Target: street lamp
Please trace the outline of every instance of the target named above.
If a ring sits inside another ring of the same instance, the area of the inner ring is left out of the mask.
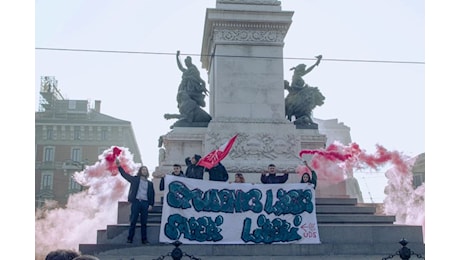
[[[393,258],[393,256],[399,255],[401,259],[406,260],[410,259],[411,255],[415,255],[418,257],[416,258],[421,258],[426,259],[420,254],[418,254],[413,251],[407,247],[406,246],[408,243],[406,239],[404,238],[402,238],[399,242],[402,246],[402,248],[395,253],[383,258],[382,259],[382,260],[386,260],[392,258]]]
[[[184,255],[188,257],[193,260],[200,260],[200,258],[198,258],[192,255],[190,255],[182,251],[179,247],[182,243],[179,241],[177,240],[172,243],[170,243],[176,247],[169,253],[165,256],[163,255],[156,259],[154,260],[162,260],[167,256],[171,256],[173,260],[181,260]]]

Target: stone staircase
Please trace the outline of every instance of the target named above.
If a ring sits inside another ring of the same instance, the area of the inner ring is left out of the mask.
[[[409,242],[408,247],[415,252],[424,255],[425,248],[421,226],[398,225],[394,223],[396,217],[379,214],[374,204],[358,204],[355,198],[316,198],[316,204],[317,220],[321,244],[289,244],[213,245],[208,244],[198,245],[181,245],[180,249],[190,255],[203,259],[235,259],[230,256],[239,259],[283,259],[287,258],[294,259],[308,256],[309,260],[315,256],[319,259],[380,259],[394,253],[402,247],[398,243],[403,237]],[[169,253],[175,248],[170,244],[159,243],[159,236],[162,206],[155,206],[149,214],[147,232],[151,245],[146,246],[141,244],[139,224],[132,244],[127,244],[126,239],[128,232],[130,207],[128,202],[118,202],[118,223],[114,225],[108,225],[106,230],[97,230],[97,244],[80,244],[79,249],[82,253],[97,255],[101,260],[144,259],[156,259]],[[188,259],[185,255],[183,259]]]

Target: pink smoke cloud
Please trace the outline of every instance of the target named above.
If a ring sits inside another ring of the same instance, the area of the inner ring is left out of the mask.
[[[425,220],[425,209],[424,205],[425,197],[425,186],[424,184],[414,189],[412,185],[413,177],[411,170],[416,158],[411,158],[397,151],[389,151],[381,145],[376,145],[376,153],[370,154],[363,150],[355,143],[345,146],[336,141],[325,149],[311,150],[302,150],[299,154],[300,157],[305,154],[313,155],[311,163],[318,176],[318,181],[323,181],[333,183],[338,183],[345,180],[348,176],[352,176],[354,170],[361,170],[367,168],[378,169],[389,164],[391,168],[385,174],[387,180],[387,185],[384,190],[386,197],[383,202],[384,213],[388,215],[394,215],[396,218],[395,224],[418,225],[422,226],[424,234]],[[304,166],[298,166],[296,172],[300,174],[308,170]]]
[[[80,172],[75,172],[73,176],[76,182],[88,188],[81,192],[70,195],[64,208],[56,207],[55,203],[51,201],[47,201],[44,207],[36,211],[35,222],[35,251],[36,259],[44,259],[48,252],[57,249],[73,249],[78,251],[79,244],[90,243],[96,243],[97,233],[97,229],[106,229],[107,225],[116,223],[118,205],[118,201],[126,201],[129,184],[119,175],[114,161],[116,157],[119,157],[121,163],[125,170],[131,174],[140,166],[133,162],[132,155],[127,148],[112,147],[105,151],[98,157],[99,161]]]
[[[35,227],[35,233],[36,259],[43,259],[48,252],[59,248],[73,249],[77,250],[79,245],[85,243],[96,243],[97,229],[106,229],[107,225],[116,223],[118,201],[125,201],[129,184],[119,176],[115,161],[117,156],[126,172],[132,173],[141,166],[134,163],[131,155],[127,148],[111,147],[98,156],[99,161],[91,166],[87,166],[85,170],[74,174],[74,179],[82,185],[88,188],[82,192],[70,195],[65,208],[59,208],[51,201],[46,202],[46,206],[36,212]],[[299,153],[300,157],[305,154],[313,155],[311,164],[317,173],[319,181],[341,182],[354,170],[369,168],[377,169],[382,166],[389,163],[394,167],[385,173],[389,183],[385,188],[384,213],[396,216],[396,223],[410,225],[425,225],[425,213],[424,208],[425,186],[423,185],[414,190],[412,186],[412,175],[410,171],[414,161],[398,152],[386,150],[383,146],[377,145],[375,154],[368,154],[355,143],[345,146],[339,143],[335,143],[322,150],[304,150]],[[305,165],[297,167],[296,172],[308,171]]]

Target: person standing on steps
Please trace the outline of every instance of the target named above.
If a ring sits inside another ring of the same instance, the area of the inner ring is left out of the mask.
[[[278,176],[276,174],[276,166],[273,164],[269,164],[268,169],[268,171],[264,171],[261,175],[260,182],[266,184],[281,183],[285,183],[288,179],[289,175],[286,169],[282,172],[285,174]]]
[[[307,161],[304,161],[305,166],[310,170],[311,175],[306,171],[302,174],[301,181],[299,182],[304,183],[308,183],[312,184],[314,189],[316,189],[317,181],[317,175],[314,169],[308,165]]]
[[[64,260],[62,259],[68,260],[73,259],[81,255],[80,254],[80,253],[72,249],[58,249],[51,251],[46,255],[45,260]]]
[[[224,182],[228,180],[229,176],[227,171],[224,165],[220,162],[218,164],[210,169],[206,169],[205,171],[209,172],[209,180],[212,181],[222,181]]]
[[[138,171],[136,176],[132,176],[124,171],[123,167],[121,167],[118,157],[115,162],[122,177],[130,182],[130,186],[128,196],[128,200],[131,204],[130,224],[129,231],[127,239],[127,243],[132,243],[135,232],[136,224],[140,214],[141,228],[141,234],[142,244],[149,244],[147,237],[147,227],[148,211],[153,208],[154,203],[155,193],[152,181],[148,180],[149,174],[148,168],[145,166],[141,166]]]
[[[237,172],[234,177],[234,183],[245,183],[245,179],[242,173],[238,172]]]
[[[197,165],[198,162],[201,158],[201,156],[197,154],[195,154],[191,157],[187,157],[185,160],[185,161],[187,168],[185,174],[186,177],[188,178],[201,179],[202,181],[205,168],[203,166]]]
[[[181,177],[185,177],[185,176],[182,170],[181,165],[178,164],[174,164],[173,166],[173,170],[171,174],[171,175]],[[163,191],[164,189],[164,175],[161,179],[159,186],[160,191]]]
[[[181,177],[185,177],[185,175],[182,170],[181,165],[177,164],[174,164],[173,166],[173,170],[171,174],[171,175]],[[165,180],[165,176],[162,176],[160,182],[159,187],[160,191],[164,191],[165,186],[164,184]],[[161,204],[163,204],[164,200],[164,196],[162,196],[161,199]]]

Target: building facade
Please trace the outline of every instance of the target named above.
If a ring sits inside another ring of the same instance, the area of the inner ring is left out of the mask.
[[[72,100],[64,99],[57,87],[57,81],[52,77],[42,77],[41,82],[39,111],[35,113],[35,190],[36,208],[42,207],[46,200],[56,201],[59,206],[64,206],[69,195],[80,191],[84,188],[74,181],[72,177],[73,173],[83,170],[86,165],[91,165],[100,160],[98,156],[112,146],[126,147],[133,154],[133,158],[136,163],[142,163],[140,153],[130,121],[121,120],[101,113],[101,101],[95,101],[93,108],[88,100]]]
[[[425,183],[425,153],[422,153],[417,156],[416,160],[412,169],[413,177],[413,185],[414,189],[420,186],[424,183]]]

